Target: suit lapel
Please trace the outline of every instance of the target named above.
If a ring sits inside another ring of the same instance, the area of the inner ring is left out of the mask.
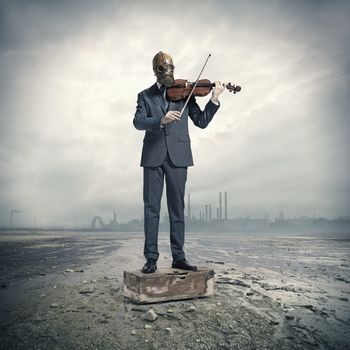
[[[164,105],[162,96],[160,91],[156,83],[151,87],[153,97],[159,105],[165,115],[166,111],[166,110]]]
[[[174,111],[178,111],[181,112],[181,110],[184,104],[184,101],[183,100],[181,101],[174,102],[170,100],[169,103],[168,110]]]

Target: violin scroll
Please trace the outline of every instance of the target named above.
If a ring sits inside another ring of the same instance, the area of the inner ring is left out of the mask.
[[[233,86],[231,83],[227,83],[225,86],[229,91],[234,93],[235,94],[240,91],[241,91],[241,87],[237,85],[233,84]]]

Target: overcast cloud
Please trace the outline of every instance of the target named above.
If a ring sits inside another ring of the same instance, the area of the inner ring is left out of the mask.
[[[308,215],[331,217],[350,214],[349,141],[350,1],[344,1],[131,1],[0,1],[0,226],[9,226],[10,210],[22,210],[16,217],[17,224],[32,225],[34,218],[43,225],[52,224],[82,225],[98,214],[107,222],[116,208],[119,223],[141,217],[143,211],[142,192],[142,169],[139,165],[144,132],[135,129],[132,124],[138,92],[152,85],[155,81],[151,66],[152,57],[160,50],[168,52],[174,57],[175,77],[195,80],[208,53],[213,54],[202,77],[242,85],[242,92],[236,95],[225,92],[220,99],[222,106],[207,129],[202,130],[189,123],[195,167],[189,167],[187,193],[191,193],[193,215],[197,215],[208,202],[217,207],[218,191],[228,191],[228,216],[275,217],[282,209],[288,217]],[[196,99],[203,108],[209,97]],[[167,211],[164,191],[162,215]]]

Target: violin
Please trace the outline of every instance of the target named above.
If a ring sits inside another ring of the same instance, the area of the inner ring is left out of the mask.
[[[196,83],[192,82],[188,82],[187,80],[181,79],[175,79],[172,86],[167,89],[167,96],[169,100],[174,101],[179,101],[183,99],[187,98],[192,94],[195,96],[207,96],[216,84],[211,82],[207,79],[199,79]],[[241,87],[234,84],[229,83],[224,85],[229,91],[235,94],[240,91],[241,91]]]
[[[172,101],[178,101],[186,98],[186,101],[180,113],[180,118],[184,112],[187,105],[192,95],[199,96],[205,96],[209,94],[213,87],[215,87],[215,83],[211,83],[209,80],[205,79],[200,80],[200,77],[211,55],[209,54],[201,70],[195,83],[190,83],[186,80],[180,79],[174,81],[172,86],[167,89],[167,94],[168,98]],[[224,86],[229,90],[229,91],[235,93],[240,91],[242,87],[233,85],[229,83]]]

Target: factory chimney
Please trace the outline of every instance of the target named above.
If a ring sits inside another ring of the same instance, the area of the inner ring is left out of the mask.
[[[222,217],[222,196],[220,191],[219,193],[219,218],[221,221]]]
[[[225,192],[224,202],[225,208],[224,206],[225,210],[224,208],[225,215],[225,219],[227,220],[228,219],[227,212],[227,192]]]
[[[113,223],[116,224],[117,222],[117,217],[115,209],[113,209]]]

